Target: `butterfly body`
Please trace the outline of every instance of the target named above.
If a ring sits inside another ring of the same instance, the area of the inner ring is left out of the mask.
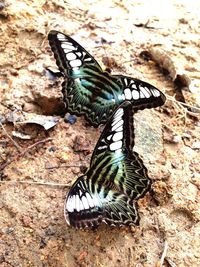
[[[139,216],[137,210],[137,205],[136,200],[144,196],[151,186],[151,181],[148,176],[147,170],[142,161],[137,153],[133,151],[134,144],[133,121],[133,114],[131,102],[124,102],[116,109],[114,113],[109,119],[97,143],[93,153],[89,167],[85,174],[77,179],[70,190],[66,199],[65,206],[65,217],[68,224],[77,228],[92,227],[96,227],[102,222],[112,225],[130,225],[139,223]]]
[[[62,86],[62,90],[68,111],[74,114],[79,115],[84,114],[93,126],[97,126],[100,124],[105,123],[107,119],[112,113],[114,109],[122,103],[127,100],[132,103],[132,108],[136,111],[140,109],[156,107],[165,103],[165,96],[155,87],[143,81],[126,76],[120,75],[111,75],[109,72],[103,71],[98,63],[86,50],[70,37],[62,33],[55,31],[51,31],[48,36],[49,42],[60,71],[65,77]]]

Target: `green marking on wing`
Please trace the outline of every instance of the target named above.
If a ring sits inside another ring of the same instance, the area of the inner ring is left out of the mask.
[[[102,73],[97,72],[98,69],[96,69],[96,73],[88,68],[84,70],[80,69],[80,74],[77,73],[75,79],[70,79],[62,84],[63,89],[62,91],[69,111],[77,115],[84,114],[87,119],[95,126],[105,122],[111,114],[113,110],[119,102],[116,92],[120,90],[113,80],[109,78],[107,73],[100,72]]]

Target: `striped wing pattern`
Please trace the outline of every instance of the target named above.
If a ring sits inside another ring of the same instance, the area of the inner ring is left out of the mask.
[[[149,190],[151,183],[147,173],[147,170],[139,156],[136,152],[133,152],[134,141],[133,128],[133,117],[132,104],[126,101],[118,107],[108,121],[98,141],[91,158],[90,166],[85,174],[77,179],[70,190],[66,199],[65,206],[65,218],[69,225],[73,225],[77,228],[92,227],[96,227],[102,222],[112,225],[130,225],[139,223],[139,216],[137,210],[137,205],[136,200],[143,196]]]
[[[70,37],[60,32],[55,31],[51,31],[48,35],[49,43],[54,54],[55,59],[60,71],[65,77],[62,87],[64,98],[68,111],[77,115],[84,115],[89,122],[95,127],[106,122],[108,117],[112,114],[113,110],[122,103],[127,100],[131,102],[134,110],[156,107],[163,105],[166,99],[163,93],[153,86],[140,80],[124,76],[117,75],[113,75],[103,71],[98,63],[86,50]]]

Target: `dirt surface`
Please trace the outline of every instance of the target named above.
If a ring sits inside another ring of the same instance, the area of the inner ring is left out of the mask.
[[[104,266],[151,267],[200,266],[200,169],[199,165],[200,151],[200,123],[199,119],[200,95],[200,42],[199,1],[65,1],[59,0],[53,1],[0,1],[0,122],[0,162],[1,172],[0,195],[0,267],[18,266],[22,267],[59,266]],[[77,122],[72,125],[65,122],[62,115],[64,108],[61,91],[62,78],[54,80],[44,68],[56,66],[47,41],[48,32],[54,29],[66,33],[82,44],[99,62],[102,66],[111,68],[113,73],[118,73],[142,79],[160,88],[169,97],[164,107],[138,112],[136,120],[136,148],[143,158],[153,181],[153,190],[138,203],[141,220],[139,227],[123,228],[113,228],[103,225],[96,231],[84,230],[76,230],[67,226],[63,214],[63,203],[71,182],[78,177],[89,163],[90,157],[102,128],[95,129],[87,125],[84,118],[77,118]],[[172,66],[177,75],[184,75],[191,83],[186,85],[172,77],[170,70]],[[147,60],[150,49],[160,49],[159,60]],[[161,68],[156,63],[164,62],[168,58],[168,73]],[[180,105],[180,100],[188,105]]]

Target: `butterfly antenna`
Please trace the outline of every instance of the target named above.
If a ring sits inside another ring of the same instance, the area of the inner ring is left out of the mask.
[[[105,47],[106,40],[103,38],[102,37],[100,41],[101,43],[101,47],[103,48],[105,56],[102,57],[102,61],[105,67],[105,71],[109,73],[111,73],[111,68],[108,66],[111,66],[111,62],[109,58],[106,50]]]

